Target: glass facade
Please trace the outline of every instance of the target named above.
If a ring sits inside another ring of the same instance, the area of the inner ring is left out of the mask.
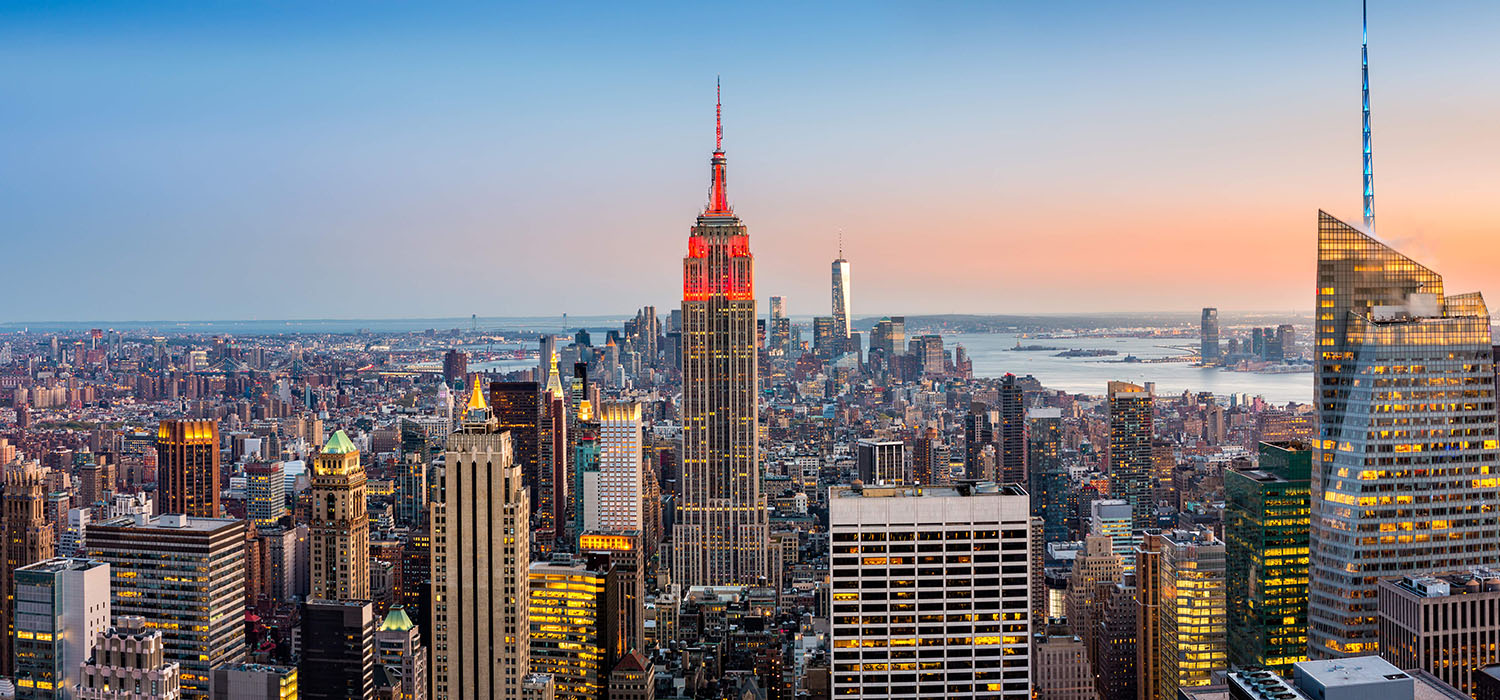
[[[1480,294],[1445,295],[1441,276],[1330,215],[1320,212],[1316,337],[1316,384],[1320,432],[1313,458],[1309,602],[1309,655],[1316,659],[1378,653],[1377,583],[1384,578],[1495,564],[1500,558],[1500,489],[1490,319]]]
[[[1163,532],[1160,577],[1159,622],[1160,698],[1177,698],[1179,688],[1207,685],[1213,682],[1214,671],[1227,670],[1225,613],[1226,603],[1224,543],[1205,530]]]
[[[1292,664],[1306,659],[1308,553],[1310,510],[1311,447],[1303,443],[1261,444],[1258,469],[1226,470],[1224,477],[1226,500],[1225,529],[1229,661],[1239,668],[1267,668],[1288,675]]]

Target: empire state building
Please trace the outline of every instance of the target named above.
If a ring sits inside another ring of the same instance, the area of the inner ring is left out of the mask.
[[[712,183],[708,205],[692,227],[683,264],[682,337],[683,418],[682,497],[674,530],[674,580],[686,586],[754,583],[767,574],[768,522],[766,504],[761,494],[758,450],[756,305],[747,229],[728,204],[726,186],[726,159],[722,144],[722,121],[716,118],[716,149],[711,159]]]

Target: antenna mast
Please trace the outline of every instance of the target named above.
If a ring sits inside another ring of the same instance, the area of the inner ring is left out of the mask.
[[[1370,108],[1368,62],[1368,43],[1367,0],[1362,0],[1362,118],[1363,174],[1363,218],[1366,229],[1373,234],[1375,227],[1372,157],[1372,146]]]

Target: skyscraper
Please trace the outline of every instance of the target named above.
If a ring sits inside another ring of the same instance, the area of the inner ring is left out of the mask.
[[[245,660],[246,652],[245,625],[245,521],[232,519],[194,518],[176,513],[151,518],[145,515],[112,519],[89,527],[86,536],[87,557],[110,564],[113,615],[143,617],[147,626],[164,632],[166,659],[180,663],[182,697],[200,699],[209,697],[212,667]]]
[[[591,500],[586,493],[584,500],[587,505],[596,506],[597,518],[585,518],[584,529],[589,531],[618,532],[640,531],[643,527],[642,485],[643,479],[641,405],[635,402],[605,402],[598,413],[600,423],[598,489]]]
[[[373,700],[375,696],[375,638],[376,624],[371,603],[367,601],[334,601],[312,598],[303,605],[302,620],[302,650],[299,672],[299,697],[309,700]]]
[[[999,386],[997,406],[998,422],[996,426],[997,458],[1000,473],[998,479],[1004,483],[1026,484],[1026,465],[1025,408],[1023,392],[1014,374],[1006,373]]]
[[[937,697],[1023,699],[1031,698],[1029,587],[1031,574],[1028,553],[1030,520],[1026,493],[1016,486],[982,483],[945,487],[834,487],[829,495],[832,663],[832,696],[868,698],[915,697],[919,691]],[[1000,568],[999,574],[975,578],[968,572]],[[945,556],[918,555],[935,550],[942,547]],[[944,616],[933,611],[964,610]]]
[[[1028,412],[1027,441],[1031,510],[1032,516],[1042,519],[1042,538],[1044,543],[1060,542],[1067,539],[1067,493],[1070,483],[1061,454],[1062,428],[1060,408],[1034,408]]]
[[[569,487],[572,475],[568,468],[569,454],[567,396],[563,389],[557,363],[557,357],[554,353],[548,364],[547,382],[540,398],[542,413],[539,429],[540,444],[538,456],[535,542],[543,553],[550,552],[563,535],[567,520]]]
[[[852,333],[851,321],[850,288],[850,263],[843,257],[841,248],[839,256],[832,264],[832,316],[834,320],[835,332],[840,339],[847,341]],[[846,347],[843,351],[849,351]]]
[[[156,498],[160,513],[182,513],[190,516],[216,518],[220,513],[220,460],[218,420],[164,420],[159,423],[157,440],[158,456],[158,489]]]
[[[1110,433],[1109,456],[1110,496],[1129,501],[1132,509],[1135,529],[1146,529],[1154,526],[1154,503],[1152,497],[1153,454],[1152,449],[1153,425],[1153,405],[1151,393],[1143,387],[1125,382],[1112,381],[1108,383],[1109,427]]]
[[[912,481],[907,472],[905,444],[901,441],[868,439],[861,439],[856,443],[857,475],[867,485],[895,485],[908,484]]]
[[[426,647],[422,645],[417,624],[407,615],[403,606],[395,605],[388,613],[375,632],[376,663],[383,668],[395,691],[393,695],[398,700],[426,700],[428,688],[428,655]]]
[[[0,646],[5,674],[10,675],[13,659],[11,644],[14,639],[15,617],[16,569],[54,557],[56,529],[45,517],[45,483],[48,471],[35,462],[13,464],[4,468],[3,519],[3,559],[0,563],[0,620],[4,626],[0,628],[3,637]]]
[[[1377,588],[1379,580],[1500,563],[1500,484],[1494,471],[1500,458],[1489,313],[1479,293],[1446,296],[1441,276],[1330,215],[1320,212],[1316,338],[1318,403],[1321,442],[1313,457],[1309,603],[1309,655],[1315,658],[1353,656],[1378,652]]]
[[[259,529],[276,526],[281,517],[286,514],[285,497],[285,480],[283,463],[279,461],[251,463],[245,467],[246,477],[246,513]]]
[[[1312,452],[1306,444],[1299,443],[1261,444],[1258,469],[1228,469],[1224,470],[1226,570],[1228,609],[1228,650],[1230,663],[1239,667],[1267,668],[1282,673],[1289,672],[1292,664],[1306,659],[1308,552],[1311,462]]]
[[[369,600],[369,522],[366,503],[366,475],[360,463],[360,453],[342,429],[335,432],[315,458],[312,482],[312,515],[309,527],[311,571],[311,597],[328,601]]]
[[[1224,544],[1206,530],[1176,530],[1163,533],[1159,589],[1159,685],[1158,698],[1176,698],[1180,688],[1211,684],[1216,671],[1227,670],[1225,615],[1226,602]]]
[[[16,570],[16,603],[20,611],[15,624],[15,681],[17,698],[73,698],[73,688],[80,680],[79,670],[82,663],[89,659],[99,635],[108,629],[110,618],[110,573],[108,564],[82,559],[55,558],[35,563]]]
[[[729,206],[726,187],[726,165],[720,121],[711,163],[712,179],[709,203],[692,228],[683,264],[682,339],[682,410],[683,422],[682,491],[674,533],[673,579],[687,586],[754,582],[767,573],[768,514],[760,489],[757,352],[753,262],[746,227]]]
[[[553,675],[558,700],[589,700],[600,697],[610,668],[624,653],[614,651],[621,640],[619,610],[609,608],[612,579],[607,557],[595,557],[593,562],[558,554],[552,561],[530,563],[529,613],[531,628],[531,671]]]
[[[479,390],[470,394],[460,429],[449,437],[439,495],[430,508],[432,592],[431,621],[434,698],[438,700],[477,697],[519,700],[529,664],[528,573],[530,547],[529,502],[519,466],[512,460],[511,433],[501,430]]]
[[[514,460],[517,466],[521,469],[531,503],[539,503],[538,485],[541,443],[540,438],[540,427],[544,421],[543,400],[541,391],[543,384],[539,382],[491,382],[489,390],[489,404],[501,430],[510,430]]]
[[[1202,364],[1208,365],[1218,364],[1220,357],[1218,309],[1211,307],[1204,307],[1202,311],[1200,327],[1200,357]]]

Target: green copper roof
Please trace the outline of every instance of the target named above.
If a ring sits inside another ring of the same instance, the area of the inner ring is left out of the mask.
[[[328,439],[323,448],[322,454],[345,454],[357,451],[358,450],[343,430],[338,430]]]
[[[379,627],[379,631],[408,631],[414,628],[414,624],[402,606],[393,606]]]

